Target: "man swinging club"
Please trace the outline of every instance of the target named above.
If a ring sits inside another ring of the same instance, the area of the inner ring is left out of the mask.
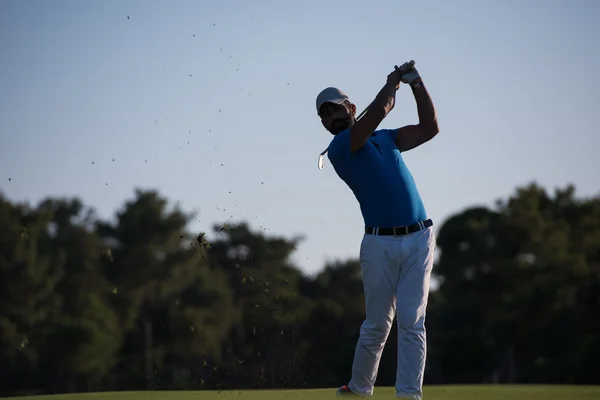
[[[360,335],[355,351],[350,382],[337,390],[337,396],[372,396],[382,353],[395,317],[398,329],[398,351],[395,389],[397,398],[421,400],[424,369],[426,358],[426,338],[425,319],[431,272],[433,265],[436,242],[431,220],[427,218],[426,211],[412,176],[401,154],[430,140],[439,133],[435,110],[431,99],[416,68],[407,63],[387,75],[387,81],[362,118],[356,120],[356,107],[342,90],[330,87],[323,90],[316,98],[317,112],[325,128],[334,135],[328,149],[328,157],[337,174],[353,192],[359,204],[366,228],[359,249],[365,300],[366,317],[360,328]],[[379,125],[394,107],[396,92],[401,82],[410,86],[417,105],[419,123],[394,129],[378,129]]]

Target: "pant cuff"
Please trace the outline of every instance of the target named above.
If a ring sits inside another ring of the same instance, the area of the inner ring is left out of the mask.
[[[369,397],[371,397],[373,394],[373,389],[372,389],[369,391],[361,391],[357,388],[355,386],[351,381],[348,385],[348,386],[352,392],[360,396]]]
[[[398,393],[397,391],[396,396],[397,399],[412,400],[422,400],[422,395],[416,394],[411,394],[413,395],[402,393]]]

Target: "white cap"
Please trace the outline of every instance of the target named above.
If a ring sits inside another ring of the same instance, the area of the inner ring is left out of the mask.
[[[349,100],[349,97],[341,90],[337,88],[333,87],[328,87],[320,92],[316,99],[316,107],[318,113],[320,108],[323,103],[330,102],[336,104],[342,104],[345,100]]]

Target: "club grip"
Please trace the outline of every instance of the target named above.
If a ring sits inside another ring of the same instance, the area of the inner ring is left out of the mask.
[[[414,60],[411,60],[407,65],[402,67],[401,73],[403,73],[407,72],[410,68],[414,66],[415,62]],[[401,68],[396,65],[395,64],[395,69],[399,69]]]

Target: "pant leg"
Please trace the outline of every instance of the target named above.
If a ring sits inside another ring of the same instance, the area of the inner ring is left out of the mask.
[[[407,236],[408,240],[403,243],[405,255],[404,262],[401,268],[397,287],[396,304],[396,312],[398,328],[398,354],[396,384],[396,397],[417,400],[421,400],[427,348],[425,321],[430,282],[430,278],[433,265],[436,241],[432,226],[426,229]]]
[[[360,335],[356,346],[352,369],[352,378],[348,385],[353,392],[363,395],[372,396],[383,350],[394,320],[396,289],[399,270],[399,263],[393,256],[397,247],[398,238],[364,235],[361,246],[360,259],[365,300],[366,318],[360,328]]]

